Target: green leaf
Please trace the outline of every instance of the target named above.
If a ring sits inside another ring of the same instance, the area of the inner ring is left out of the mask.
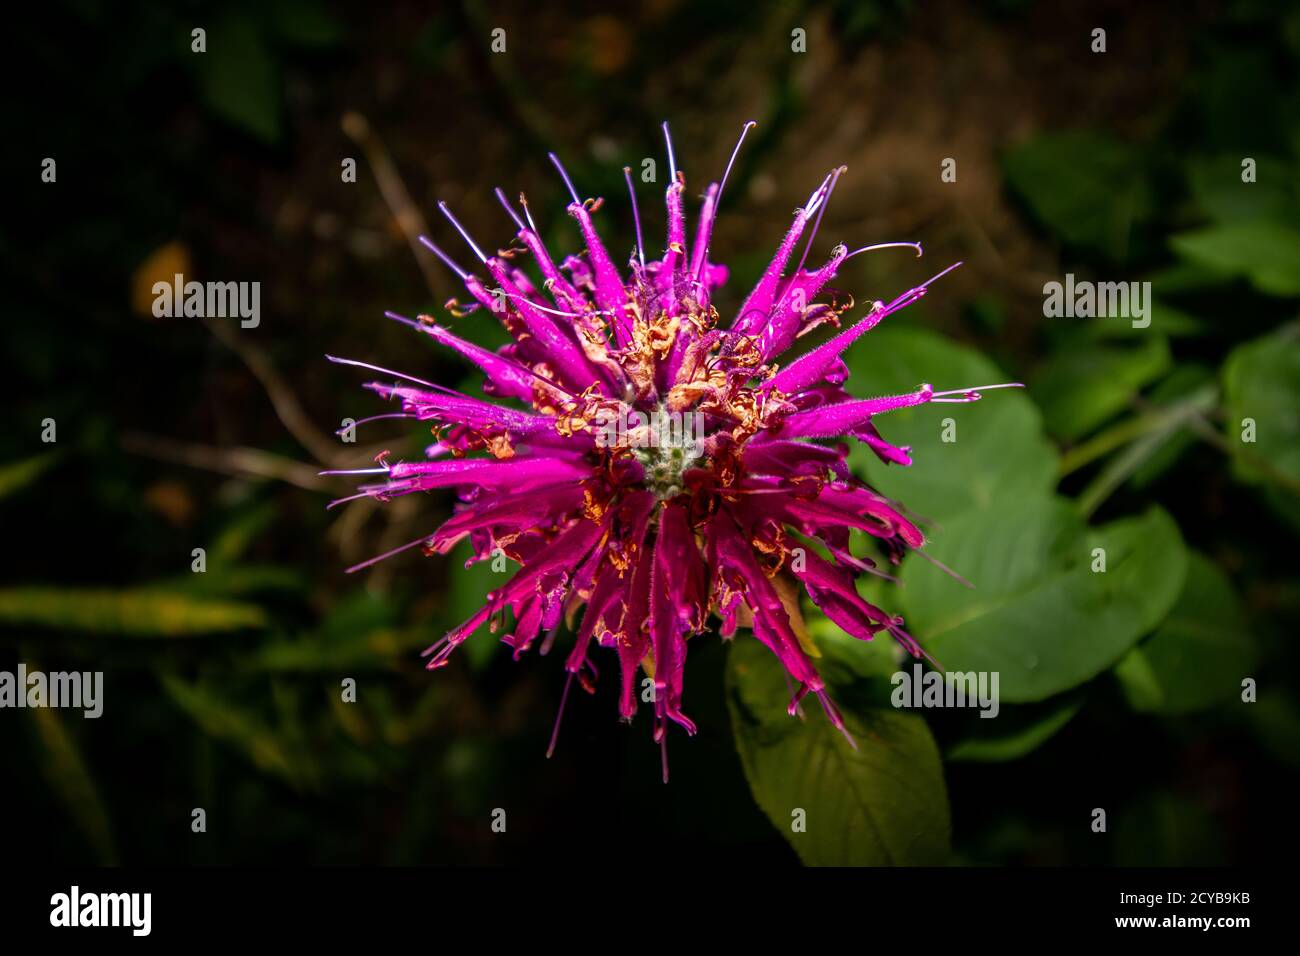
[[[1086,346],[1061,348],[1041,366],[1034,377],[1031,393],[1041,408],[1049,431],[1067,440],[1075,440],[1088,434],[1127,406],[1142,387],[1153,381],[1170,368],[1171,358],[1167,341],[1161,336],[1151,335],[1138,344],[1127,347]]]
[[[220,596],[233,597],[272,592],[295,592],[303,590],[306,584],[305,575],[299,569],[274,565],[250,565],[231,567],[210,566],[208,571],[202,574],[186,573],[151,586],[160,590],[164,589],[194,596]]]
[[[1219,390],[1213,382],[1205,382],[1195,391],[1167,404],[1155,405],[1155,394],[1152,409],[1099,436],[1115,435],[1118,429],[1130,425],[1141,425],[1141,432],[1121,451],[1108,459],[1099,473],[1077,497],[1076,502],[1081,514],[1089,518],[1115,489],[1131,478],[1135,479],[1144,468],[1149,476],[1170,465],[1181,450],[1178,441],[1191,442],[1188,428],[1217,406]],[[1180,369],[1161,384],[1172,384],[1182,387],[1196,378],[1195,372],[1187,376],[1180,375],[1185,369]]]
[[[194,55],[199,69],[201,95],[207,106],[223,119],[267,144],[278,144],[282,131],[283,95],[279,67],[257,23],[247,15],[235,14],[226,17],[208,32],[206,53]]]
[[[0,499],[12,495],[40,477],[59,457],[58,452],[48,452],[21,460],[0,465]]]
[[[921,865],[945,862],[951,826],[939,752],[924,720],[886,705],[861,703],[840,687],[835,691],[847,725],[857,742],[857,751],[832,727],[813,698],[805,707],[805,720],[786,714],[789,692],[780,663],[756,640],[743,636],[729,649],[726,693],[740,757],[755,800],[807,865]],[[806,832],[792,832],[797,809],[806,813]]]
[[[1192,296],[1218,289],[1234,281],[1230,274],[1217,271],[1206,266],[1182,260],[1177,261],[1149,275],[1153,296]]]
[[[259,606],[240,602],[192,597],[159,589],[116,590],[45,587],[35,586],[0,590],[0,623],[11,625],[36,625],[50,628],[140,636],[171,636],[239,630],[266,626],[266,616]]]
[[[300,785],[305,775],[305,769],[296,755],[257,717],[202,683],[190,683],[174,675],[160,676],[164,690],[174,703],[194,720],[206,735],[231,744],[241,751],[258,769],[279,777],[294,785]]]
[[[1176,235],[1169,242],[1176,252],[1191,261],[1221,272],[1246,278],[1262,293],[1278,296],[1300,296],[1300,231],[1294,225],[1266,220],[1252,220],[1220,224]]]
[[[1114,261],[1125,258],[1135,224],[1148,219],[1153,209],[1152,191],[1143,168],[1141,152],[1132,146],[1095,133],[1072,131],[1041,135],[1009,151],[1002,162],[1009,187],[1028,207],[1038,221],[1068,244],[1102,254]]]
[[[207,549],[208,562],[214,567],[231,566],[242,558],[252,544],[274,519],[277,513],[272,501],[264,501],[243,510],[226,524]]]
[[[1204,335],[1208,327],[1205,322],[1184,311],[1152,297],[1147,303],[1146,324],[1134,326],[1134,317],[1109,316],[1090,321],[1085,326],[1087,333],[1093,338],[1100,340],[1116,340],[1145,339],[1152,336],[1185,337]]]
[[[953,762],[1003,762],[1018,759],[1033,751],[1063,728],[1082,709],[1085,699],[1083,692],[1075,691],[1038,703],[1001,707],[996,718],[987,719],[973,716],[966,732],[947,748],[945,756]]]
[[[41,744],[42,770],[46,779],[93,848],[101,865],[117,865],[117,856],[109,816],[80,748],[55,709],[47,708],[33,708],[27,711],[36,726]]]
[[[1000,699],[1010,703],[1042,700],[1082,683],[1110,667],[1143,635],[1159,624],[1180,591],[1186,570],[1186,549],[1172,520],[1160,508],[1095,529],[1086,529],[1072,505],[1058,497],[1006,503],[996,510],[972,514],[951,524],[926,550],[975,584],[970,590],[913,556],[903,564],[901,593],[911,632],[947,670],[1000,672]],[[1095,548],[1105,549],[1105,573],[1093,572]]]
[[[1041,419],[1032,401],[1016,388],[987,392],[979,402],[963,405],[925,405],[880,416],[875,423],[887,441],[912,448],[913,465],[906,467],[884,464],[866,447],[857,443],[849,456],[853,469],[884,494],[903,501],[912,512],[941,521],[991,506],[995,500],[1032,497],[1049,491],[1056,482],[1057,455],[1042,433]],[[849,352],[849,388],[857,395],[894,394],[914,389],[924,381],[940,390],[1010,381],[1010,377],[975,351],[920,328],[893,327],[874,330]],[[945,418],[954,420],[956,441],[943,442]]]
[[[1188,566],[1188,551],[1177,525],[1167,512],[1158,505],[1153,505],[1141,515],[1117,520],[1088,531],[1088,545],[1090,557],[1098,547],[1105,551],[1106,572],[1090,575],[1103,581],[1102,593],[1108,607],[1127,616],[1140,636],[1147,634],[1167,617],[1179,594],[1186,578]]]
[[[1283,222],[1300,220],[1300,206],[1295,187],[1297,171],[1282,160],[1267,156],[1256,156],[1256,182],[1242,182],[1242,156],[1237,153],[1195,159],[1189,163],[1188,180],[1193,199],[1209,217],[1220,223],[1267,219]]]
[[[1238,346],[1229,356],[1223,372],[1229,427],[1228,442],[1234,453],[1234,472],[1238,478],[1253,484],[1275,480],[1275,471],[1300,481],[1300,336],[1294,326]],[[1244,419],[1251,419],[1255,424],[1255,439],[1253,443],[1241,441]]]
[[[331,674],[381,670],[397,670],[404,662],[408,665],[418,660],[418,652],[431,643],[427,632],[389,628],[375,628],[327,637],[324,633],[310,632],[293,639],[281,639],[260,646],[247,656],[244,665],[251,670],[270,673],[320,673]]]
[[[1269,336],[1238,347],[1229,357],[1224,369],[1228,428],[1225,440],[1233,457],[1233,473],[1244,482],[1262,485],[1265,499],[1293,528],[1300,529],[1300,326],[1290,325]],[[1247,441],[1247,419],[1252,423],[1253,441]]]
[[[1195,436],[1175,409],[1184,408],[1202,415],[1213,414],[1220,404],[1221,396],[1216,369],[1190,362],[1182,362],[1150,392],[1148,397],[1159,413],[1173,412],[1180,420],[1180,427],[1163,446],[1134,471],[1131,479],[1135,488],[1146,488],[1173,466],[1184,452],[1196,444]]]
[[[1114,670],[1131,705],[1137,710],[1173,714],[1200,710],[1238,697],[1242,678],[1250,675],[1256,659],[1255,647],[1244,630],[1246,616],[1226,576],[1207,557],[1192,551],[1183,590],[1171,614],[1153,634],[1127,653]]]
[[[330,609],[318,630],[263,644],[246,656],[245,667],[264,672],[327,673],[350,674],[357,671],[394,670],[404,661],[409,664],[416,660],[417,651],[433,643],[427,631],[420,629],[402,629],[398,627],[396,608],[391,600],[364,589],[358,589],[344,595]]]

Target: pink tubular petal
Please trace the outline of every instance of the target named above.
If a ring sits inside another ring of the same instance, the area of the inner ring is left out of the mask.
[[[756,285],[744,302],[730,330],[739,335],[750,335],[762,327],[775,300],[775,294],[782,272],[807,223],[808,215],[804,209],[798,209],[794,220],[768,266]]]
[[[847,468],[845,464],[845,450],[789,440],[772,440],[768,441],[752,441],[744,447],[743,459],[747,472],[752,474],[825,476],[828,471],[834,471],[840,479],[848,476]]]
[[[564,485],[560,487],[535,491],[522,495],[511,495],[477,502],[465,508],[449,519],[429,538],[430,548],[441,554],[446,554],[464,537],[476,531],[487,528],[506,533],[520,532],[546,523],[573,512],[582,504],[583,494],[580,485]]]
[[[680,711],[686,650],[686,635],[695,621],[702,617],[687,599],[692,592],[702,597],[698,582],[692,579],[700,560],[683,506],[668,504],[661,508],[650,583],[650,626],[655,665],[655,711],[660,720],[671,719],[692,734],[696,732],[695,724]]]
[[[790,347],[803,323],[808,308],[813,304],[813,300],[834,276],[836,271],[847,255],[847,247],[840,245],[833,250],[831,258],[814,273],[801,272],[788,283],[770,320],[759,335],[759,347],[764,360],[780,354]]]
[[[710,521],[710,532],[720,570],[725,569],[737,578],[743,598],[753,611],[753,634],[775,654],[792,677],[809,691],[819,689],[823,684],[811,662],[801,648],[790,624],[788,616],[775,589],[756,561],[750,543],[743,538],[731,516],[721,509]]]
[[[813,551],[805,551],[804,560],[792,570],[804,585],[813,601],[833,621],[847,633],[861,640],[871,640],[874,634],[893,623],[892,616],[861,598],[856,589],[853,578],[845,569],[831,564]]]
[[[616,340],[620,347],[624,347],[631,342],[631,320],[626,313],[627,294],[622,281],[595,229],[589,213],[583,204],[576,202],[568,206],[568,212],[577,219],[588,251],[588,257],[593,275],[594,294],[599,308],[613,315]]]
[[[591,466],[554,458],[517,458],[505,460],[471,459],[431,462],[400,463],[393,465],[389,472],[392,483],[406,483],[400,490],[411,491],[463,485],[484,489],[521,491],[564,482],[573,482],[591,475]]]
[[[575,339],[563,333],[547,314],[530,303],[507,273],[501,260],[494,257],[487,260],[487,267],[493,278],[507,295],[529,331],[535,338],[540,348],[568,385],[581,391],[598,378],[596,372],[587,361]]]
[[[536,559],[528,563],[502,588],[489,594],[487,604],[474,615],[424,652],[430,659],[428,666],[431,670],[444,664],[452,651],[467,639],[496,611],[511,605],[517,614],[524,610],[525,604],[539,594],[554,594],[582,562],[604,532],[607,522],[595,522],[580,518],[555,537]],[[558,579],[556,583],[548,584],[550,578]]]
[[[665,275],[670,276],[685,269],[687,258],[685,217],[683,203],[684,185],[676,178],[667,188],[665,197],[668,224],[666,249],[663,261]]]
[[[523,229],[518,234],[533,256],[548,286],[570,309],[579,310],[586,306],[586,299],[560,272],[539,236],[531,230]]]
[[[851,432],[869,422],[872,416],[901,408],[919,405],[930,401],[933,393],[932,387],[927,384],[913,393],[827,405],[790,415],[780,425],[779,433],[784,437],[822,438],[836,436]]]
[[[706,190],[700,214],[689,273],[693,278],[699,279],[703,273],[717,208],[720,186],[713,182]]]

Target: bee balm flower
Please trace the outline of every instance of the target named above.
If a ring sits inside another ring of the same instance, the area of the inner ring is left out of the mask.
[[[590,691],[598,673],[591,656],[596,645],[614,651],[621,667],[620,715],[630,721],[638,705],[637,674],[653,675],[654,736],[663,746],[669,721],[696,732],[683,707],[688,638],[706,631],[715,615],[726,638],[745,625],[779,660],[793,680],[792,715],[805,695],[815,694],[834,726],[845,726],[792,623],[789,581],[800,582],[812,601],[845,632],[864,641],[886,631],[916,656],[922,652],[898,618],[862,599],[854,585],[861,573],[879,573],[873,560],[850,552],[850,534],[855,528],[876,538],[891,562],[922,546],[925,536],[897,505],[854,478],[846,466],[847,445],[825,440],[853,437],[887,462],[910,465],[908,450],[884,440],[875,419],[899,407],[979,399],[976,387],[937,392],[928,383],[907,394],[857,400],[845,391],[844,350],[884,319],[919,299],[938,276],[870,309],[822,344],[788,361],[784,356],[801,336],[823,324],[839,327],[845,304],[815,301],[844,262],[861,252],[916,243],[886,243],[852,251],[838,244],[822,266],[804,268],[813,237],[842,169],[831,172],[799,210],[766,269],[729,320],[713,304],[728,269],[710,259],[710,240],[727,175],[706,189],[692,240],[687,239],[685,184],[668,139],[667,236],[663,255],[647,260],[630,172],[625,168],[638,242],[621,271],[598,236],[592,217],[602,201],[583,199],[554,155],[586,251],[557,263],[542,241],[522,195],[522,219],[499,188],[496,195],[518,230],[509,249],[487,256],[443,204],[439,206],[483,266],[471,274],[425,237],[421,241],[462,279],[473,303],[449,303],[453,316],[485,311],[503,324],[514,342],[494,352],[470,343],[430,317],[391,316],[451,349],[483,372],[489,402],[366,363],[335,359],[392,377],[366,386],[402,408],[396,416],[432,423],[435,439],[421,461],[387,462],[355,472],[383,476],[354,495],[381,499],[444,488],[455,490],[461,506],[439,529],[406,545],[442,555],[467,538],[477,562],[503,553],[522,566],[478,611],[424,652],[435,669],[478,631],[511,624],[501,639],[519,656],[541,639],[545,652],[564,621],[576,624],[564,700],[575,677]],[[523,252],[531,256],[542,282],[511,261]]]

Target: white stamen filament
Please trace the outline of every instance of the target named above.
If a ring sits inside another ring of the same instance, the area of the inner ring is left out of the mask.
[[[479,247],[464,228],[452,214],[444,201],[439,200],[438,205],[439,209],[451,223],[482,263],[486,263],[487,258]]]

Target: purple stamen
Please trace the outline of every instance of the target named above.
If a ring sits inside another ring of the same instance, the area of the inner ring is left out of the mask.
[[[354,421],[352,426],[347,426],[335,430],[335,435],[340,435],[346,432],[349,427],[354,427],[380,420],[387,419],[398,419],[415,418],[418,416],[403,412],[395,413],[378,414]]]
[[[574,312],[557,310],[541,305],[525,296],[513,293],[507,293],[500,289],[494,289],[490,291],[504,295],[504,297],[526,301],[534,308],[554,315],[566,317],[581,317],[585,315],[612,315],[612,311],[602,310],[590,310],[583,312]]]
[[[375,365],[354,360],[346,359],[326,354],[327,360],[334,363],[359,367],[404,379],[427,387],[436,390],[445,390],[445,387],[411,376]]]
[[[429,539],[429,535],[422,536],[379,555],[346,569],[346,573],[350,574],[373,565],[394,555],[400,553],[425,542]]]
[[[569,191],[574,203],[578,205],[582,205],[582,201],[572,181],[555,153],[548,153],[549,158],[559,173]]]
[[[337,506],[348,502],[362,498],[367,498],[372,497],[371,493],[367,491],[362,491],[353,495],[333,500],[328,503],[325,510],[331,510]]]
[[[856,742],[848,730],[838,709],[824,689],[818,689],[816,693],[828,718],[834,727],[839,730],[853,749],[858,750]]]
[[[561,724],[574,676],[574,671],[568,671],[565,683],[546,754],[547,759],[552,757],[557,745]]]
[[[798,276],[802,270],[823,217],[825,210],[828,206],[830,198],[841,175],[847,170],[847,166],[841,166],[832,172],[829,185],[826,191],[824,199],[819,202],[815,220],[807,238],[801,258],[798,265],[794,271],[793,275]]]
[[[942,562],[930,555],[922,549],[912,549],[913,553],[920,555],[922,558],[953,578],[961,584],[969,589],[974,589],[975,585]]]
[[[418,241],[440,258],[442,262],[459,276],[463,282],[468,276],[468,273],[451,259],[441,248],[436,245],[425,235],[419,235]]]
[[[661,755],[662,779],[664,784],[669,783],[669,766],[667,746],[666,720],[661,719],[658,732]]]
[[[717,198],[717,202],[720,206],[721,197],[737,156],[749,130],[757,126],[757,122],[752,120],[746,122],[743,126],[740,136],[732,152],[720,183]]]
[[[1015,382],[990,385],[980,386],[935,392],[933,394],[934,399],[938,400],[942,397],[952,395],[978,395],[978,393],[983,391],[1007,388],[1024,388],[1023,383]]]
[[[390,469],[386,467],[377,467],[379,468],[328,470],[317,473],[321,476],[356,475],[369,474],[385,474],[389,473]]]
[[[922,257],[923,251],[920,242],[886,242],[863,247],[848,253],[845,257],[844,262],[861,253],[874,251],[887,248],[911,248],[915,249],[918,257]]]
[[[643,270],[646,266],[641,224],[634,186],[632,180],[630,167],[624,167],[624,173],[630,196],[636,235],[636,246],[639,260]]]
[[[831,172],[822,182],[810,197],[808,201],[803,208],[806,216],[811,216],[818,210],[828,195],[827,190],[835,173]]]
[[[670,170],[670,184],[677,182],[677,171],[673,147],[668,122],[664,121],[662,124],[662,128],[665,138]]]
[[[510,205],[503,191],[500,187],[496,187],[494,191],[497,198],[504,209],[516,225],[521,232],[526,228],[524,223]]]
[[[467,231],[452,214],[444,201],[438,200],[438,206],[440,210],[458,232],[482,263],[486,263],[487,257],[470,236]]]

